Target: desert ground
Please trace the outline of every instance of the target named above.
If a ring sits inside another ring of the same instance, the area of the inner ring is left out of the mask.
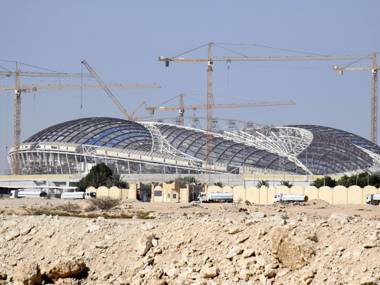
[[[303,204],[296,204],[265,206],[245,204],[156,204],[136,202],[97,202],[88,200],[68,201],[57,199],[0,199],[0,284],[205,284],[380,284],[380,206],[333,206],[316,199]]]

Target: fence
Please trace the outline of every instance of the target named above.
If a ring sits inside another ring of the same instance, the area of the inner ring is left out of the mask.
[[[304,187],[296,186],[289,188],[285,186],[271,187],[260,187],[262,188],[238,186],[233,187],[227,186],[223,187],[211,186],[206,190],[209,192],[233,192],[234,202],[243,201],[248,201],[255,204],[272,204],[274,201],[274,194],[303,194],[308,196],[309,200],[316,199],[323,200],[331,204],[339,205],[358,204],[365,204],[366,202],[367,195],[380,193],[378,188],[371,186],[367,186],[363,188],[356,186],[345,187],[343,186],[337,186],[333,188],[325,186],[320,188],[317,188],[313,186]]]

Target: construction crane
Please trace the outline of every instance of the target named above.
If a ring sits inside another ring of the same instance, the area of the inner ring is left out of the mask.
[[[214,105],[213,86],[213,82],[214,62],[226,62],[226,63],[247,61],[258,62],[278,62],[296,61],[300,62],[305,61],[343,61],[356,60],[366,58],[371,58],[371,54],[359,55],[340,55],[336,56],[332,55],[316,55],[282,56],[248,56],[239,54],[238,56],[225,56],[213,57],[213,46],[220,46],[220,44],[212,42],[208,43],[203,45],[181,53],[175,56],[168,57],[166,56],[161,56],[157,59],[165,64],[168,68],[171,62],[178,62],[207,63],[207,98],[206,102],[207,108],[207,133],[210,133],[212,129],[212,110]],[[207,46],[208,54],[207,58],[184,58],[183,55],[184,55]],[[212,138],[209,134],[207,137],[206,150],[206,164],[212,149],[211,142]]]
[[[371,101],[370,107],[371,105],[370,120],[370,138],[373,143],[377,144],[377,124],[378,102],[377,92],[378,86],[378,74],[379,68],[377,64],[377,54],[373,53],[371,56],[371,66],[364,67],[350,66],[345,66],[341,67],[336,65],[333,66],[333,69],[337,71],[341,75],[343,75],[344,71],[370,71],[371,75]]]
[[[191,110],[195,111],[201,109],[206,109],[209,107],[204,104],[198,104],[184,105],[184,94],[179,94],[179,102],[178,106],[146,106],[146,110],[152,115],[157,111],[171,111],[178,110],[178,125],[184,125],[184,118],[185,110]],[[293,106],[297,104],[294,101],[290,100],[288,101],[259,101],[253,102],[235,103],[213,104],[213,109],[226,109],[247,108],[263,107],[284,106]]]
[[[84,65],[91,75],[98,83],[103,89],[107,95],[112,101],[114,104],[125,117],[129,120],[134,120],[133,114],[130,114],[124,107],[117,98],[112,92],[108,86],[96,72],[88,63],[85,59],[80,62]],[[160,85],[156,84],[151,84],[150,87],[155,88],[160,88]],[[139,85],[142,86],[142,84]],[[149,85],[144,85],[147,86]]]
[[[1,86],[0,91],[14,91],[13,114],[13,143],[15,151],[15,158],[12,171],[13,174],[19,174],[19,158],[17,154],[21,141],[21,97],[23,93],[57,90],[72,90],[84,88],[94,89],[103,88],[97,84],[64,84],[60,83],[56,84],[38,85],[22,85],[20,78],[24,77],[41,78],[39,77],[48,78],[88,78],[92,76],[91,74],[77,73],[49,72],[40,72],[22,71],[19,69],[19,65],[16,61],[16,67],[15,71],[0,71],[0,76],[9,77],[15,77],[15,86]],[[129,84],[115,83],[113,84],[105,84],[108,87],[123,89],[132,88],[156,88],[160,86],[156,84]]]
[[[261,124],[251,121],[245,121],[237,119],[231,118],[227,118],[213,117],[213,121],[214,127],[220,123],[225,127],[221,129],[227,129],[231,130],[245,128],[260,128],[266,126],[270,126],[272,125]],[[183,117],[190,122],[190,127],[197,128],[202,128],[200,125],[202,121],[206,122],[207,118],[200,116]],[[178,125],[179,119],[178,117],[160,117],[155,118],[155,121],[160,122],[167,122],[171,123],[174,122]],[[153,117],[149,116],[150,117],[140,117],[135,119],[141,121],[151,121]]]
[[[14,91],[13,112],[13,140],[14,148],[16,153],[12,171],[13,174],[19,174],[19,164],[17,152],[19,148],[21,140],[21,97],[23,90],[21,83],[20,77],[38,77],[61,78],[80,78],[87,77],[87,74],[77,73],[50,72],[39,72],[21,71],[17,61],[15,71],[0,71],[0,76],[11,77],[15,77],[15,86],[11,87]]]
[[[23,93],[31,93],[40,91],[63,90],[77,90],[82,88],[85,89],[98,89],[103,88],[97,84],[64,84],[60,83],[54,84],[49,83],[44,85],[33,84],[27,85],[20,85],[19,91]],[[105,85],[109,88],[120,89],[151,88],[155,88],[156,85],[154,84],[125,83],[108,83]],[[0,86],[0,91],[15,91],[15,86]]]

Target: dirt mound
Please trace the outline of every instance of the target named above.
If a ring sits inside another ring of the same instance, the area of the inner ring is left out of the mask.
[[[308,205],[318,208],[324,208],[331,207],[331,204],[323,200],[319,199],[312,199],[307,202]]]

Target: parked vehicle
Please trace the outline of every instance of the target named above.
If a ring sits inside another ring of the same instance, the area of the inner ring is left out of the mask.
[[[94,192],[90,192],[76,191],[74,192],[63,192],[61,195],[61,199],[87,199],[96,198],[96,193]]]
[[[366,199],[366,203],[372,205],[379,205],[380,203],[380,194],[369,194]]]
[[[43,190],[39,189],[17,189],[11,191],[11,198],[20,198],[27,197],[31,198],[42,197],[46,197],[48,193]]]
[[[233,202],[233,193],[227,192],[216,192],[214,193],[200,193],[198,197],[198,201],[207,203],[210,202]]]
[[[301,202],[307,202],[308,200],[308,196],[304,195],[290,194],[275,194],[274,197],[274,202],[282,203]]]
[[[85,195],[85,192],[79,191],[81,192],[63,192],[61,195],[61,199],[84,199]]]

